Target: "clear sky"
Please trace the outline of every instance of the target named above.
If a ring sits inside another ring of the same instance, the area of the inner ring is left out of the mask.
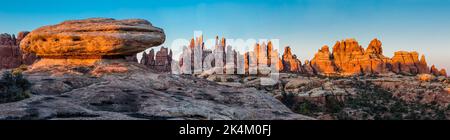
[[[279,39],[282,46],[291,46],[295,54],[299,56],[302,61],[312,58],[314,53],[323,45],[332,46],[338,40],[349,38],[356,38],[365,48],[371,39],[378,38],[383,42],[385,55],[391,57],[394,51],[401,50],[410,51],[414,50],[426,55],[428,62],[435,64],[440,68],[450,69],[450,18],[450,0],[73,0],[69,1],[59,0],[23,0],[17,1],[10,0],[0,2],[0,32],[13,33],[24,30],[32,30],[44,25],[55,24],[68,19],[80,19],[94,17],[108,17],[120,19],[133,18],[141,18],[149,20],[156,26],[164,29],[167,36],[166,46],[170,46],[174,39],[183,38],[191,38],[195,30],[201,30],[207,39],[217,35],[229,38],[268,38]]]

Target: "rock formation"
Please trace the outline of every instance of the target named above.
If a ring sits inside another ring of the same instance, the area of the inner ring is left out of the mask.
[[[163,71],[167,72],[170,71],[172,58],[172,53],[171,49],[169,52],[168,48],[166,48],[162,47],[156,54],[155,63],[155,69],[159,71]]]
[[[332,56],[331,57],[327,46],[325,46],[317,52],[309,65],[304,64],[302,69],[308,69],[308,74],[315,72],[318,74],[327,75],[332,75],[334,74],[342,76],[348,76],[365,74],[366,75],[374,75],[392,72],[399,74],[412,75],[432,73],[437,76],[445,75],[445,70],[441,72],[435,67],[429,68],[424,55],[422,55],[420,61],[417,52],[411,52],[401,51],[395,52],[395,55],[391,58],[385,57],[383,54],[382,43],[377,39],[372,40],[366,50],[363,49],[355,39],[347,39],[342,41],[338,41],[333,48]],[[311,65],[313,69],[311,70]]]
[[[106,72],[122,72],[126,71],[127,67],[125,63],[119,63],[125,61],[126,56],[131,56],[150,47],[159,45],[163,43],[165,39],[165,35],[162,29],[155,27],[148,21],[139,19],[119,20],[104,18],[90,18],[92,19],[66,21],[56,25],[46,26],[37,29],[28,34],[22,41],[20,48],[26,52],[35,53],[42,59],[34,64],[29,71],[50,71],[54,74],[62,74],[67,73],[82,74],[87,71],[92,74],[97,75]],[[80,68],[89,70],[79,70]]]
[[[0,64],[1,64],[0,68],[6,68],[4,69],[14,68],[19,66],[22,64],[21,59],[20,50],[16,44],[16,39],[14,35],[4,34],[0,34]]]
[[[144,50],[140,63],[147,66],[151,69],[161,72],[169,72],[171,71],[172,55],[172,51],[167,48],[161,47],[161,48],[157,53],[156,51],[156,56],[154,49],[151,49],[147,54]]]
[[[339,72],[343,75],[349,75],[360,74],[362,70],[360,63],[361,58],[364,54],[364,50],[355,39],[347,39],[336,43],[333,48],[333,52],[332,53],[334,60]]]
[[[430,71],[431,74],[439,76],[440,75],[439,71],[434,64],[433,66],[432,64]]]
[[[383,55],[382,44],[378,39],[373,39],[370,43],[360,60],[360,66],[362,70],[361,73],[366,74],[377,74],[384,73],[388,71],[388,64],[389,58],[388,58]]]
[[[424,55],[419,59],[419,54],[415,52],[397,51],[391,59],[383,55],[382,42],[375,38],[369,44],[366,49],[360,46],[358,42],[354,39],[346,39],[341,41],[337,41],[331,52],[328,46],[324,46],[315,54],[313,59],[307,60],[303,64],[292,51],[290,47],[285,47],[283,54],[279,58],[277,50],[274,50],[272,42],[264,43],[256,43],[254,49],[251,51],[243,53],[245,74],[267,74],[267,69],[272,66],[272,63],[279,62],[274,68],[278,71],[288,73],[297,73],[306,75],[343,76],[368,75],[377,75],[393,73],[408,75],[427,74],[431,73],[437,76],[442,76],[446,75],[445,70],[439,70],[435,67],[429,68]],[[235,49],[234,51],[230,45],[227,50],[223,47],[226,43],[224,37],[220,40],[216,36],[216,44],[213,50],[206,50],[201,36],[195,39],[192,39],[189,47],[191,62],[192,65],[195,59],[196,53],[203,52],[200,60],[205,60],[209,54],[224,54],[219,58],[210,58],[213,59],[223,59],[223,61],[215,61],[211,64],[200,63],[198,67],[203,68],[197,71],[207,71],[205,65],[210,68],[214,68],[220,65],[225,69],[222,74],[232,74],[236,72],[237,61],[233,62],[227,62],[227,60],[233,60],[227,57],[237,58]],[[226,70],[228,66],[234,66],[234,70]],[[191,68],[191,72],[196,73],[194,69],[195,63]]]
[[[447,73],[445,69],[441,69],[439,72],[440,77],[441,76],[443,76],[447,77]]]
[[[282,61],[284,69],[283,71],[287,72],[291,72],[295,73],[302,72],[299,70],[301,70],[299,66],[301,66],[301,64],[300,60],[298,60],[296,55],[293,55],[293,54],[290,47],[285,47],[284,52],[282,56]]]
[[[336,68],[334,63],[330,54],[329,47],[327,46],[323,46],[315,55],[313,59],[311,61],[312,68],[316,70],[317,72],[318,73],[326,75],[331,75],[336,73]],[[307,70],[310,71],[312,70]],[[309,69],[308,67],[307,69]]]
[[[192,76],[180,75],[174,75],[167,73],[157,73],[143,65],[127,61],[135,59],[133,55],[147,48],[158,45],[164,42],[164,32],[160,29],[152,26],[148,21],[140,20],[89,19],[85,20],[68,21],[57,25],[43,27],[32,32],[23,39],[21,48],[29,52],[35,52],[44,59],[32,65],[31,69],[23,73],[24,77],[32,83],[30,98],[16,102],[0,104],[0,120],[7,119],[62,119],[125,120],[138,119],[161,120],[205,120],[209,119],[225,120],[308,119],[312,118],[294,113],[280,102],[266,93],[254,88],[236,88],[225,86]],[[144,64],[153,64],[156,69],[166,69],[172,58],[172,52],[164,47],[153,56],[153,51],[149,51],[152,58],[145,54]],[[52,76],[60,72],[65,76]],[[103,76],[96,75],[107,74]]]
[[[17,39],[14,35],[4,34],[0,34],[0,69],[9,69],[18,67],[21,65],[29,65],[35,62],[38,58],[32,53],[25,53],[20,50],[19,46],[21,41],[28,33],[29,32],[19,32]]]
[[[429,68],[425,58],[425,55],[422,55],[417,66],[418,68],[419,73],[423,74],[427,74],[430,73],[430,68]]]

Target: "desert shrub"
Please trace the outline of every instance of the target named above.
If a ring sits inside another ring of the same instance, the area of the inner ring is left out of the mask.
[[[335,98],[331,96],[327,96],[326,99],[325,107],[327,112],[333,113],[337,113],[341,111],[342,111],[343,107],[344,109],[344,105],[343,103],[339,101]]]
[[[2,74],[2,76],[0,80],[0,103],[19,101],[29,97],[29,96],[31,84],[28,80],[23,77],[22,73],[13,73],[9,71],[7,71]]]

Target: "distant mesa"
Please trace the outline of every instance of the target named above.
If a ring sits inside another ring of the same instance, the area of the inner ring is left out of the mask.
[[[165,40],[165,35],[163,30],[154,26],[148,21],[140,19],[117,20],[109,18],[90,18],[92,19],[66,21],[56,25],[45,26],[37,29],[29,33],[22,41],[20,45],[21,49],[25,52],[34,53],[43,59],[33,64],[30,71],[50,71],[54,74],[59,73],[63,74],[68,72],[71,73],[80,74],[80,72],[75,70],[79,67],[92,68],[91,74],[97,74],[105,72],[127,72],[127,66],[123,63],[119,63],[129,56],[132,56],[148,48],[162,44]]]

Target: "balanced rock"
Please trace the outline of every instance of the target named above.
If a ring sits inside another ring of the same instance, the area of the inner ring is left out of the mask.
[[[293,55],[290,47],[285,47],[284,52],[282,57],[282,61],[284,69],[284,71],[289,72],[293,72],[295,73],[300,71],[299,67],[301,64],[301,62],[297,59],[296,55]]]
[[[29,33],[22,41],[20,48],[26,52],[35,53],[43,59],[36,63],[32,66],[31,71],[41,71],[58,70],[62,72],[72,72],[79,67],[85,67],[97,69],[98,67],[114,63],[115,67],[117,62],[123,62],[127,56],[135,55],[136,53],[141,52],[148,48],[162,44],[165,40],[165,35],[162,29],[155,27],[149,22],[145,20],[139,19],[117,20],[109,18],[90,18],[92,19],[66,21],[56,25],[46,26],[37,29]],[[123,72],[123,68],[113,68],[109,66],[104,66],[108,69],[118,69]],[[99,68],[102,72],[104,68]],[[109,61],[119,59],[118,61]],[[107,59],[111,60],[103,61]]]

